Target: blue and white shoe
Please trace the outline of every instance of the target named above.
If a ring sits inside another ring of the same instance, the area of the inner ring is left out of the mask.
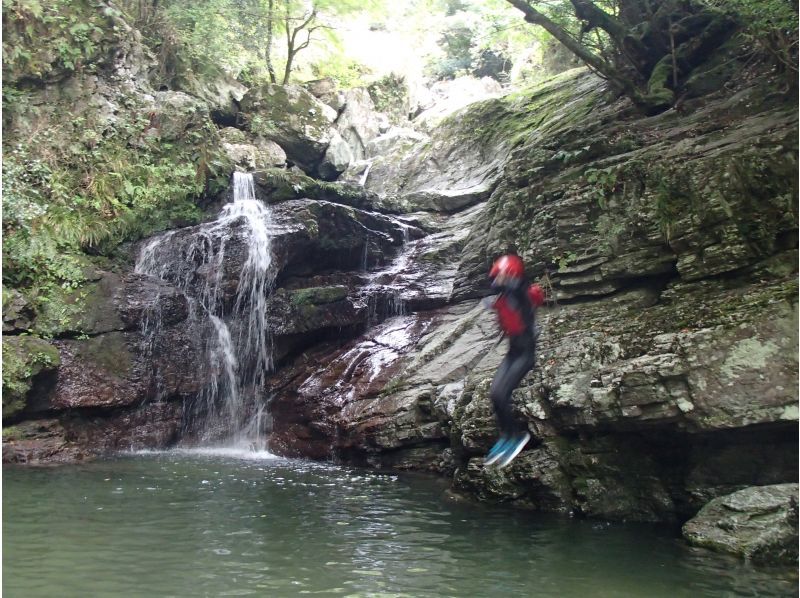
[[[502,454],[498,461],[498,468],[501,469],[508,465],[522,450],[531,438],[530,433],[524,431],[523,433],[516,435],[507,443],[505,451]]]
[[[490,450],[484,462],[485,467],[486,466],[494,464],[504,453],[512,439],[507,436],[501,436]]]

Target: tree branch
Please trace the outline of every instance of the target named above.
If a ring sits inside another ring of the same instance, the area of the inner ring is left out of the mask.
[[[601,59],[590,52],[576,40],[562,27],[534,8],[525,0],[505,0],[510,4],[522,12],[526,21],[542,27],[549,33],[583,61],[590,66],[602,72],[606,72],[615,70],[611,66]]]

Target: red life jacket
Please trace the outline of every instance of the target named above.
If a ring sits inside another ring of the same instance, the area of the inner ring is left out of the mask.
[[[544,292],[538,284],[532,284],[524,294],[520,293],[516,294],[503,293],[495,300],[493,307],[497,312],[500,326],[507,336],[517,336],[523,333],[532,325],[532,308],[527,317],[531,319],[531,323],[526,323],[526,316],[524,312],[528,311],[525,306],[519,304],[519,299],[520,295],[526,298],[530,303],[530,307],[535,309],[543,304],[545,299]]]

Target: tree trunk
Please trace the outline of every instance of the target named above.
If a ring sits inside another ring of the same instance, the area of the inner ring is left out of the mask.
[[[639,91],[631,78],[625,76],[613,66],[592,53],[575,39],[562,27],[532,7],[524,0],[506,0],[525,15],[525,21],[541,26],[591,68],[611,83],[613,87],[625,94],[638,104],[646,104],[644,97]]]
[[[294,59],[299,52],[310,44],[311,36],[311,32],[317,27],[309,27],[316,17],[316,7],[312,4],[311,12],[307,15],[304,15],[302,23],[296,27],[291,27],[290,5],[289,0],[286,0],[285,24],[287,40],[287,56],[282,85],[288,84],[290,77]],[[306,30],[308,37],[304,42],[298,45],[297,41],[297,37],[300,32]]]
[[[267,26],[267,38],[265,54],[265,59],[270,81],[273,84],[277,82],[276,74],[272,60],[272,48],[274,29],[274,19],[275,15],[274,6],[274,0],[269,0],[268,3]]]
[[[537,10],[526,0],[506,0],[523,13],[526,21],[541,26],[592,69],[605,78],[617,89],[626,95],[646,114],[655,114],[668,108],[674,103],[675,93],[682,81],[730,36],[735,27],[734,21],[723,13],[695,0],[621,0],[619,19],[607,13],[591,0],[570,0],[575,16],[583,23],[582,32],[601,29],[607,33],[623,60],[611,62],[593,53],[562,27]]]

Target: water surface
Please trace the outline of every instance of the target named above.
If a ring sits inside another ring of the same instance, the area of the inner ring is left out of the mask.
[[[651,526],[595,523],[504,508],[455,502],[447,498],[439,481],[416,476],[398,476],[232,451],[174,452],[132,455],[90,464],[52,468],[3,467],[3,597],[12,598],[110,596],[398,596],[551,596],[556,597],[797,596],[797,577],[790,571],[757,569],[732,558],[686,547],[672,532]]]

